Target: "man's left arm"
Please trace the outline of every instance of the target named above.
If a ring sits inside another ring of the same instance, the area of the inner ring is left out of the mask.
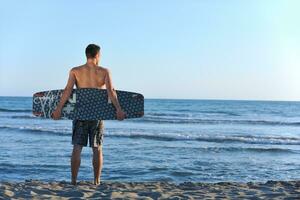
[[[69,73],[69,76],[67,84],[65,88],[61,97],[60,101],[55,110],[52,114],[52,118],[56,120],[57,119],[59,119],[61,115],[61,111],[64,105],[69,98],[71,94],[76,80],[74,71],[72,68]]]

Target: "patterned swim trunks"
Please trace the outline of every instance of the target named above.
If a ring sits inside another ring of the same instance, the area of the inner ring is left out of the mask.
[[[102,120],[73,120],[72,123],[72,144],[75,145],[75,144],[80,145],[87,146],[87,143],[89,139],[89,146],[92,147],[97,147],[101,146],[102,148],[103,138],[104,128],[104,124]]]

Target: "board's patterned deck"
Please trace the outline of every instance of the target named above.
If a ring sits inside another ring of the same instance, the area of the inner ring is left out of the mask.
[[[72,119],[87,120],[94,120],[98,119],[107,120],[116,119],[116,113],[115,108],[109,98],[105,89],[87,88],[82,88],[80,89],[73,89],[69,99],[65,104],[62,110],[62,118]],[[44,91],[33,94],[33,114],[40,117],[51,118],[52,111],[54,111],[60,100],[63,90],[53,90],[49,91]],[[124,91],[120,91],[116,90],[119,102],[122,108],[126,113],[126,118],[133,118],[142,117],[144,114],[144,99],[143,95],[136,93]]]

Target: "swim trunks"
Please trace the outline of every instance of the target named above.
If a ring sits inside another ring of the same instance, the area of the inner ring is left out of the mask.
[[[73,145],[77,144],[78,145],[87,146],[87,143],[89,139],[89,146],[92,147],[97,147],[101,146],[102,148],[103,138],[104,128],[104,124],[102,120],[73,120],[72,123],[72,143]]]

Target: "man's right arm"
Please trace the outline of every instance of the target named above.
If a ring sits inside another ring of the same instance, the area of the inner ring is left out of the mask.
[[[56,108],[52,114],[52,118],[56,120],[60,118],[62,109],[64,105],[69,98],[69,97],[73,90],[73,87],[76,81],[75,74],[73,69],[71,69],[69,73],[69,76],[67,84],[63,92],[60,100],[59,103]]]

